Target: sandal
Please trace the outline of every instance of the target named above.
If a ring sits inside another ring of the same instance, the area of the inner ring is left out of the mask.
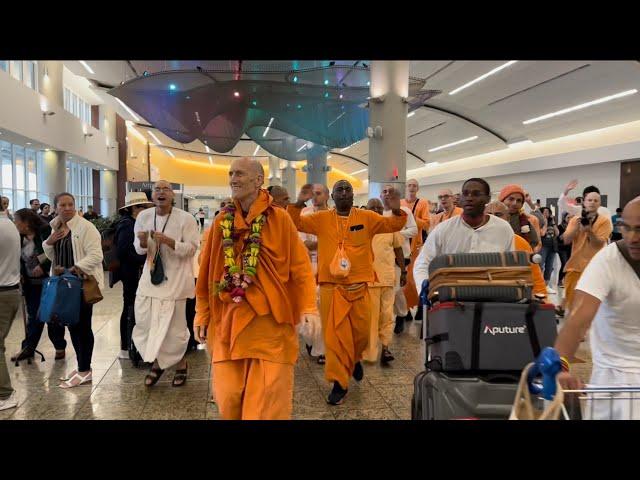
[[[187,363],[184,369],[176,369],[173,380],[172,381],[172,386],[174,387],[178,387],[182,386],[186,383],[188,371],[188,363]]]
[[[72,377],[78,374],[77,370],[73,370],[72,372],[65,377],[59,377],[59,379],[61,382],[65,382],[69,381]]]
[[[325,355],[320,355],[319,357],[318,355],[317,362],[318,364],[323,365],[327,362],[326,361]]]
[[[157,383],[164,372],[164,369],[159,369],[161,368],[157,367],[152,366],[150,370],[150,374],[145,375],[145,386],[150,387],[156,384]]]
[[[69,379],[62,382],[58,387],[66,389],[76,387],[88,383],[92,383],[92,372],[90,371],[84,376],[79,373],[80,372],[75,372]]]

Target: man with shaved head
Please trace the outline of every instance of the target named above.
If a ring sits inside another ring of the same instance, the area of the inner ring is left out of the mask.
[[[299,194],[297,202],[289,206],[288,210],[299,231],[316,235],[318,239],[318,280],[320,284],[320,309],[325,338],[326,357],[325,378],[334,385],[327,402],[332,405],[337,405],[343,402],[347,392],[351,375],[359,382],[363,377],[363,370],[360,361],[369,341],[371,313],[367,283],[375,280],[371,240],[377,233],[389,233],[401,230],[408,216],[400,208],[400,198],[391,200],[392,217],[381,216],[374,212],[353,207],[353,187],[347,180],[340,180],[333,185],[332,198],[335,203],[335,209],[316,212],[305,216],[300,216],[305,204],[313,195],[311,185],[304,185]]]
[[[171,184],[164,179],[154,183],[152,198],[155,207],[144,210],[138,214],[134,227],[134,246],[137,253],[147,257],[137,291],[134,309],[136,321],[132,334],[132,340],[145,362],[153,362],[151,369],[145,380],[145,385],[149,387],[155,385],[165,370],[176,364],[176,370],[172,385],[176,387],[186,384],[188,366],[185,357],[190,337],[186,316],[186,299],[194,297],[193,259],[199,244],[199,230],[197,220],[186,211],[174,207],[174,194]]]
[[[418,234],[411,241],[411,250],[410,263],[407,269],[407,280],[403,290],[406,300],[408,309],[416,307],[419,303],[413,275],[413,265],[422,245],[426,239],[430,224],[430,202],[426,199],[422,199],[418,198],[419,184],[416,179],[409,179],[406,183],[406,197],[402,200],[401,205],[409,209],[413,215],[418,228]],[[421,319],[421,306],[416,313],[416,318]],[[407,318],[408,319],[412,316],[409,311]]]
[[[587,332],[591,328],[590,336],[593,365],[590,383],[596,386],[637,387],[640,383],[640,330],[639,326],[640,294],[640,196],[626,204],[619,224],[623,239],[604,247],[596,253],[584,270],[575,289],[574,306],[557,338],[555,346],[562,359],[563,371],[557,377],[564,388],[572,389],[584,387],[582,381],[570,372],[570,362]],[[607,401],[595,401],[593,413],[595,419],[633,419],[640,419],[640,398],[631,402],[626,399]],[[586,411],[592,410],[588,404]]]
[[[269,187],[269,192],[273,199],[272,204],[279,207],[286,209],[289,203],[289,195],[288,191],[284,188],[277,185]]]
[[[405,320],[410,317],[407,301],[402,288],[406,283],[406,277],[407,273],[405,269],[401,271],[397,268],[397,280],[395,288],[394,310],[396,317],[396,324],[394,331],[397,335],[404,331]],[[411,210],[401,204],[401,208],[407,215],[407,220],[405,225],[399,233],[403,238],[402,246],[403,254],[405,261],[405,267],[410,262],[411,252],[411,242],[419,233],[417,225]],[[392,215],[390,207],[392,201],[400,200],[401,196],[401,192],[390,184],[384,185],[380,195],[384,208],[383,216],[388,216]]]
[[[200,343],[206,342],[212,355],[215,396],[222,419],[257,419],[266,420],[289,419],[292,411],[294,370],[299,351],[296,326],[300,321],[318,323],[315,299],[315,284],[308,255],[287,212],[273,204],[273,199],[263,187],[264,172],[259,162],[248,158],[233,160],[228,173],[233,201],[215,219],[204,244],[196,288],[196,317],[194,323],[194,335]]]
[[[455,197],[451,189],[441,189],[438,193],[438,200],[443,211],[434,216],[434,220],[431,226],[431,230],[439,224],[463,213],[463,209],[455,204]]]
[[[306,207],[302,210],[301,215],[308,215],[319,211],[328,210],[328,202],[330,194],[329,188],[321,184],[313,184],[311,188],[313,196],[312,199],[312,205]],[[324,334],[322,329],[318,329],[313,339],[311,345],[306,345],[308,353],[313,357],[317,357],[317,361],[320,365],[325,363],[325,357]],[[314,276],[317,281],[317,274],[318,270],[317,261],[317,238],[315,235],[299,232],[300,237],[308,250],[312,264]],[[319,291],[317,288],[316,295],[319,304]]]

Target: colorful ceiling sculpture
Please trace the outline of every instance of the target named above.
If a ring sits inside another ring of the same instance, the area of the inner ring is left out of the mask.
[[[180,143],[190,143],[198,139],[215,151],[222,153],[230,151],[245,134],[271,155],[291,161],[304,160],[310,148],[344,148],[364,138],[369,124],[368,102],[370,75],[368,67],[358,66],[330,65],[325,67],[294,70],[276,71],[266,68],[259,71],[209,70],[172,70],[142,75],[110,90],[110,94],[118,98],[170,138]],[[421,89],[426,85],[423,79],[409,78],[409,111],[419,108],[425,101],[440,92]]]

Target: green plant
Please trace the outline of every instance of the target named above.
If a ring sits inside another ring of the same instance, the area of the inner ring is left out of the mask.
[[[101,217],[90,221],[97,229],[101,234],[108,229],[115,228],[115,226],[121,217],[118,213],[116,213],[109,217]]]

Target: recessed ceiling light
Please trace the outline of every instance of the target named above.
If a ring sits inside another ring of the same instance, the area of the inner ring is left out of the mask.
[[[171,91],[175,91],[177,88],[178,87],[174,84],[170,84],[169,87],[169,88]]]
[[[359,170],[351,173],[351,175],[354,175],[368,171],[368,168],[364,168],[364,169]]]
[[[633,89],[625,91],[616,94],[604,97],[557,111],[527,120],[521,122],[526,125],[530,124],[550,118],[586,108],[620,98],[637,93],[638,89]]]
[[[256,156],[260,148],[260,145],[256,145],[256,148],[253,153],[253,156]]]
[[[79,61],[79,62],[90,74],[94,75],[95,73],[91,68],[86,62],[87,61]]]
[[[236,98],[240,96],[240,93],[237,91],[234,92],[234,97],[236,97]]]
[[[30,145],[33,143],[30,142],[26,142],[26,145]]]
[[[464,143],[475,140],[479,137],[477,136],[473,136],[460,140],[454,142],[429,149],[428,152],[433,152],[447,148]]]
[[[510,61],[501,65],[486,73],[463,85],[455,89],[448,94],[453,95],[486,78],[497,73],[502,70],[516,63],[518,61]]]

